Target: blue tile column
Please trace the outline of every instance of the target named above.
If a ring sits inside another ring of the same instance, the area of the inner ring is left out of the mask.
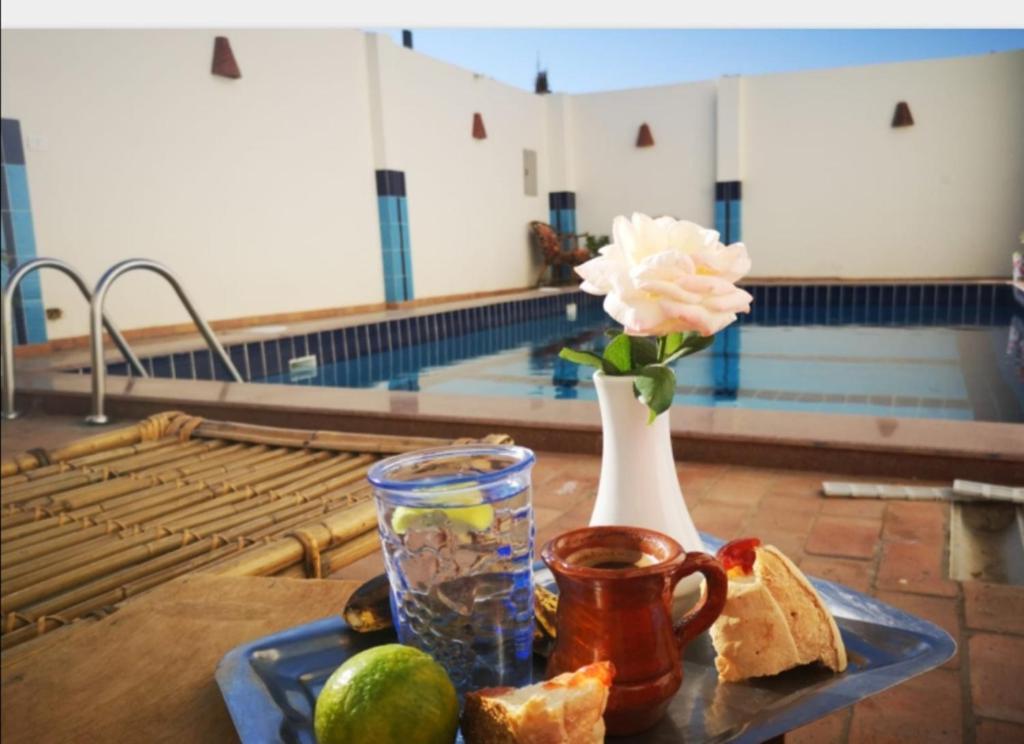
[[[395,303],[413,299],[414,295],[405,177],[403,171],[377,170],[376,177],[380,229],[381,233],[382,259],[386,303]]]
[[[740,342],[741,326],[737,323],[733,323],[717,333],[712,349],[714,398],[718,400],[736,400],[740,385]]]
[[[34,230],[28,190],[27,176],[20,124],[17,120],[3,118],[0,122],[0,159],[2,163],[2,187],[0,197],[0,217],[3,221],[0,236],[4,283],[16,266],[36,257]],[[47,341],[45,317],[39,274],[35,272],[21,282],[13,300],[14,314],[15,341],[19,344],[43,343]]]
[[[730,401],[736,400],[740,384],[740,341],[741,327],[739,322],[735,322],[716,334],[715,342],[711,350],[713,369],[713,395],[716,400]],[[715,192],[715,228],[720,234],[720,240],[727,245],[741,240],[741,181],[725,181],[716,183]]]
[[[574,192],[569,191],[549,192],[549,205],[550,223],[557,233],[576,233],[576,196]],[[569,266],[559,266],[557,279],[561,281],[566,281],[570,278],[571,270]],[[569,252],[575,248],[574,241],[571,239],[567,239],[562,242],[562,252]]]
[[[742,240],[741,233],[741,181],[736,181],[716,182],[715,195],[715,229],[720,233],[722,242],[728,245]]]

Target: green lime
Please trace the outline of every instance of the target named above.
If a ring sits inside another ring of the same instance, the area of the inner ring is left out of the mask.
[[[485,530],[492,524],[494,517],[493,507],[486,503],[480,503],[482,496],[478,490],[469,493],[455,494],[445,498],[450,503],[472,504],[464,507],[397,507],[392,515],[391,521],[392,527],[397,534],[404,534],[412,527],[430,525],[437,515],[444,515],[456,525],[475,530]]]
[[[330,676],[316,701],[314,722],[317,744],[410,744],[414,742],[425,744],[451,744],[455,739],[459,721],[459,708],[455,690],[445,670],[424,651],[398,644],[388,644],[370,648],[351,657]]]

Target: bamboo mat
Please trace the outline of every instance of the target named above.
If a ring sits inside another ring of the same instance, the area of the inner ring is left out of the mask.
[[[447,444],[453,440],[294,430],[206,420],[179,412],[165,412],[131,426],[83,439],[52,451],[30,450],[2,463],[0,486],[0,609],[3,615],[2,648],[6,650],[85,617],[100,617],[122,601],[187,573],[200,572],[226,576],[270,576],[323,577],[377,550],[376,514],[366,476],[369,467],[382,456]],[[487,441],[508,442],[504,435],[491,435]]]

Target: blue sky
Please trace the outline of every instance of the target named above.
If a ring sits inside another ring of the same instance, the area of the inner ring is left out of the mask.
[[[548,69],[551,88],[554,92],[579,93],[710,79],[725,74],[756,74],[979,54],[1024,48],[1024,30],[1004,29],[889,30],[651,29],[520,29],[413,29],[416,50],[518,87],[532,89],[539,54],[542,67]],[[401,43],[400,29],[373,29],[387,34]]]

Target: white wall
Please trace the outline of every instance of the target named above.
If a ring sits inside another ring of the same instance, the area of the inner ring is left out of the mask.
[[[1024,51],[975,57],[749,77],[743,88],[745,151],[743,186],[743,238],[752,255],[755,276],[922,277],[1007,276],[1019,233],[1024,229]],[[895,130],[890,126],[897,101],[907,101],[916,124]]]
[[[244,76],[237,82],[210,76],[214,31],[15,31],[2,35],[2,114],[22,122],[39,255],[66,258],[93,280],[118,259],[141,254],[177,269],[208,318],[235,318],[384,301],[374,169],[405,171],[416,298],[523,287],[533,282],[537,264],[526,237],[529,220],[548,220],[548,191],[576,191],[578,230],[607,234],[616,215],[637,211],[675,216],[713,225],[715,180],[743,180],[743,234],[759,276],[924,277],[1005,275],[1024,217],[1024,53],[750,77],[577,96],[536,96],[356,31],[227,31]],[[187,317],[156,278],[135,275],[114,289],[109,308],[125,329],[183,322]],[[65,279],[44,273],[44,304],[65,309],[64,319],[47,324],[51,339],[85,331],[85,306]],[[523,194],[522,149],[538,151],[538,194]],[[898,131],[888,126],[897,100],[908,100],[917,124]],[[647,122],[656,146],[635,148],[638,127]],[[471,138],[472,113],[482,113],[488,139]]]
[[[654,216],[666,214],[708,225],[714,222],[715,149],[715,82],[695,83],[573,96],[571,102],[573,124],[569,142],[577,195],[577,224],[579,230],[599,234],[609,234],[614,216],[640,211]],[[645,121],[650,127],[656,145],[648,148],[635,147],[639,127]]]
[[[536,261],[526,236],[529,220],[548,220],[547,116],[546,99],[407,50],[385,37],[377,38],[386,168],[405,172],[415,294],[416,298],[522,287],[534,282]],[[524,147],[538,152],[538,195],[524,195],[523,160]],[[481,113],[488,137],[478,141],[471,136],[474,112]]]
[[[26,155],[38,254],[66,259],[78,267],[92,284],[116,260],[139,255],[161,260],[177,271],[207,318],[228,318],[378,302],[384,298],[367,98],[364,35],[354,31],[227,31],[243,77],[234,81],[210,75],[214,31],[3,31],[2,42],[2,115],[21,120],[24,138],[45,138],[45,151],[27,148]],[[123,329],[188,321],[167,286],[150,276],[138,274],[124,277],[111,293],[108,309]],[[72,284],[57,274],[43,272],[45,306],[65,309],[65,319],[47,323],[50,339],[85,333],[86,307]]]

